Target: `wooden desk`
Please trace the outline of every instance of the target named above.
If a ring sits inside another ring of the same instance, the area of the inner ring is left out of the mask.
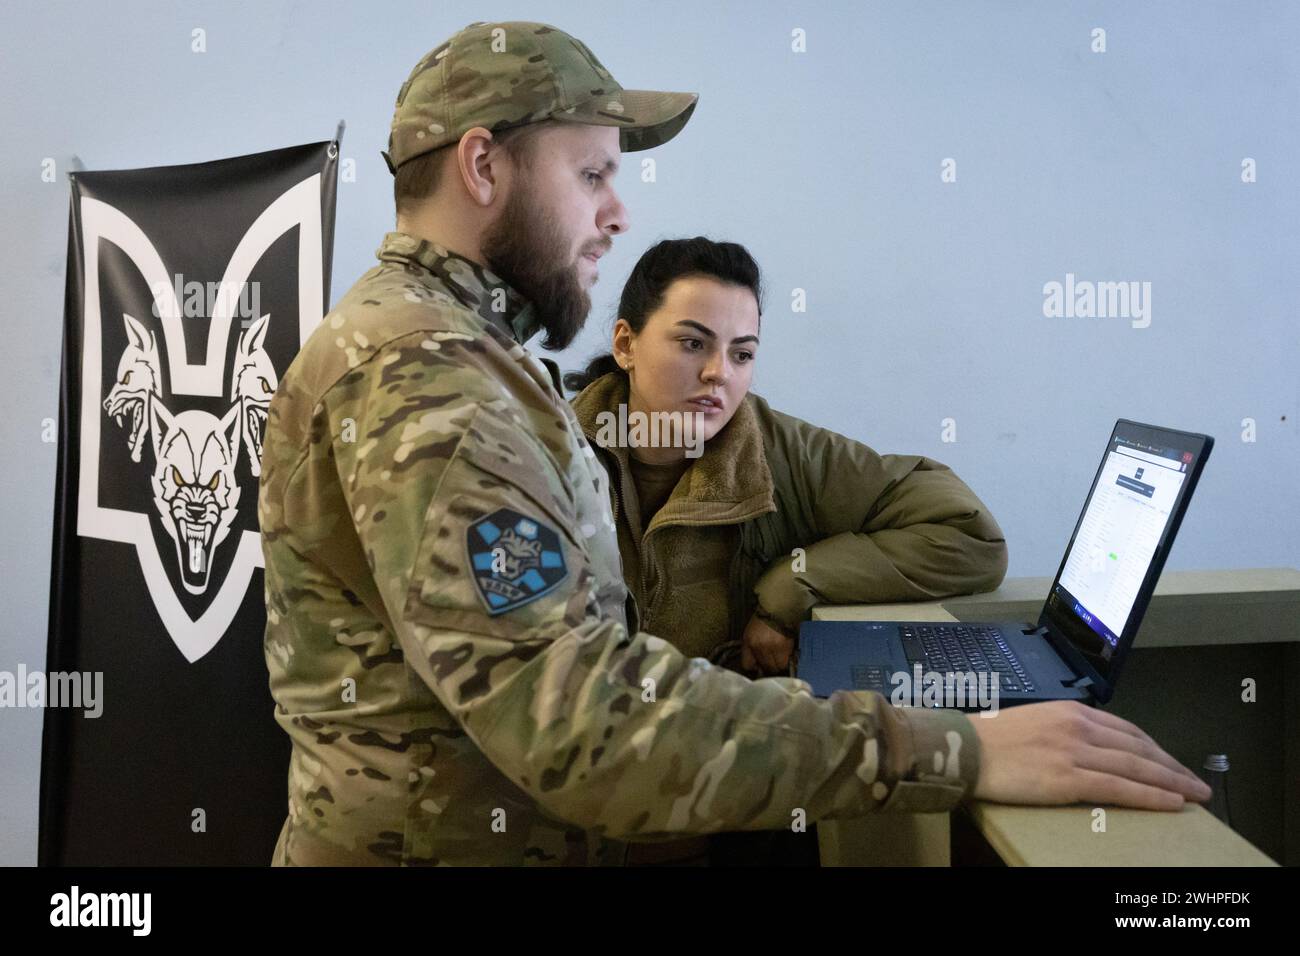
[[[1108,709],[1139,725],[1172,755],[1197,772],[1207,747],[1230,741],[1229,801],[1235,829],[1229,829],[1199,805],[1189,803],[1179,814],[1106,807],[1106,833],[1093,832],[1092,806],[1022,807],[975,801],[965,811],[980,839],[1008,865],[1125,866],[1278,865],[1236,830],[1270,835],[1275,854],[1292,864],[1300,863],[1300,573],[1292,568],[1164,572]],[[851,820],[818,823],[822,865],[951,865],[951,830],[949,814],[882,814]],[[1052,578],[1007,579],[997,591],[924,603],[816,608],[812,616],[818,620],[1036,621]],[[1256,680],[1257,702],[1241,703],[1238,689],[1242,675]]]

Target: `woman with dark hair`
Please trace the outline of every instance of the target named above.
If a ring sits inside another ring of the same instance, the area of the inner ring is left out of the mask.
[[[742,245],[700,238],[663,240],[643,254],[623,288],[611,353],[594,358],[584,372],[565,376],[578,419],[609,471],[624,574],[640,615],[640,627],[670,639],[683,651],[753,674],[787,672],[799,627],[815,604],[858,604],[921,600],[994,589],[1006,575],[1007,549],[1001,529],[976,494],[945,465],[918,455],[879,455],[866,445],[774,410],[749,388],[758,349],[762,292],[758,266]],[[633,447],[607,438],[622,405],[626,416],[673,412],[702,424],[703,454],[690,447]]]
[[[759,344],[762,291],[758,265],[742,245],[699,238],[662,240],[644,253],[623,288],[610,353],[593,359],[584,372],[565,376],[578,420],[608,470],[624,576],[639,615],[629,624],[670,639],[681,651],[755,676],[790,673],[799,626],[815,604],[860,604],[923,600],[994,589],[1006,574],[1007,550],[1002,531],[978,496],[946,466],[923,456],[878,454],[866,445],[777,411],[748,389]],[[611,439],[611,422],[665,422],[674,414],[684,424],[701,423],[700,433],[684,427],[675,443],[644,441],[654,428],[630,428]],[[644,847],[645,859],[663,859],[663,844]]]

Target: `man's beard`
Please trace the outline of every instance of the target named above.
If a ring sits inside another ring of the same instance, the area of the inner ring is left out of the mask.
[[[488,267],[532,304],[536,315],[547,335],[541,345],[548,350],[562,349],[571,343],[583,326],[591,308],[590,295],[580,283],[576,262],[556,262],[556,250],[568,250],[569,244],[554,217],[537,205],[523,199],[528,187],[521,183],[511,194],[501,214],[483,237],[481,249]]]

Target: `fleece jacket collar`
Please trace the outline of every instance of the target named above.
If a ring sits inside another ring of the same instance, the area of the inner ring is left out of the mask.
[[[662,524],[706,525],[738,523],[775,510],[774,486],[752,397],[747,395],[727,425],[705,445],[704,453],[697,459],[652,521],[646,533]],[[608,412],[617,417],[619,405],[627,403],[629,387],[627,376],[620,372],[612,372],[592,382],[572,403],[577,418],[589,442],[598,448],[599,419],[600,412]],[[615,445],[603,449],[617,460],[622,481],[624,507],[630,512],[635,510],[628,500],[633,493],[628,448]],[[640,523],[636,515],[630,515],[635,525]]]

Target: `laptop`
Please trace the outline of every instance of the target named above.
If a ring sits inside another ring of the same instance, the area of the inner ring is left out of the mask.
[[[821,698],[842,689],[878,691],[897,704],[956,708],[967,711],[986,709],[991,698],[1000,706],[1055,700],[1105,703],[1111,699],[1122,664],[1134,640],[1175,537],[1215,440],[1209,436],[1120,419],[1114,428],[1036,625],[1020,621],[938,623],[918,621],[865,622],[809,621],[800,628],[796,674]]]

